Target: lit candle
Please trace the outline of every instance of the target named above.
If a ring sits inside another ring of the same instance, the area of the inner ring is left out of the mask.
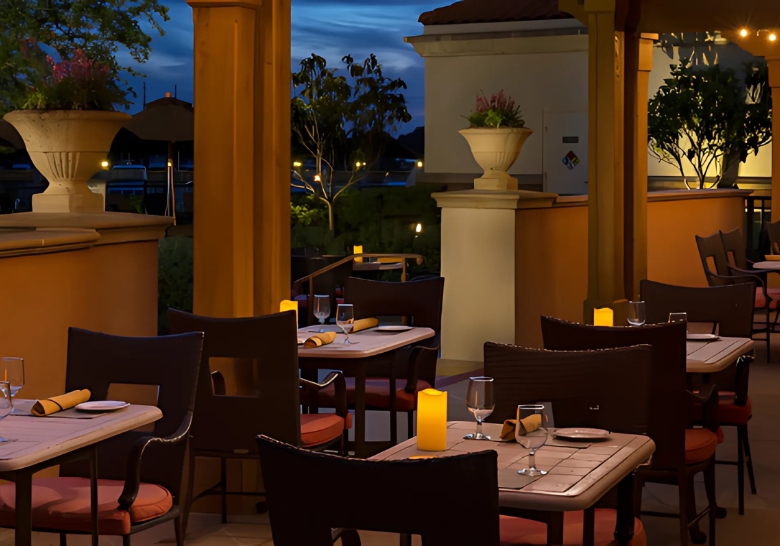
[[[426,451],[446,451],[447,411],[447,392],[440,391],[433,389],[426,389],[418,393],[417,416],[417,448]]]
[[[361,245],[354,245],[353,248],[353,254],[357,255],[358,254],[362,254],[363,252],[363,246]],[[361,263],[365,260],[361,257],[359,258],[354,258],[354,262]]]
[[[298,324],[298,302],[291,300],[282,300],[280,304],[280,312],[291,311],[295,311],[296,315],[296,328]]]
[[[601,308],[599,309],[594,309],[594,325],[599,326],[613,326],[613,310],[610,308]]]

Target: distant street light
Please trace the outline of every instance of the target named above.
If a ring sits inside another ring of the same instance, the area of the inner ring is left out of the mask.
[[[109,162],[106,160],[105,160],[101,162],[101,166],[103,169],[107,169],[109,166]]]
[[[298,161],[294,161],[293,164],[294,167],[297,168],[301,167],[302,166],[302,162]]]
[[[423,168],[423,161],[418,161],[417,163],[417,167],[419,168]]]

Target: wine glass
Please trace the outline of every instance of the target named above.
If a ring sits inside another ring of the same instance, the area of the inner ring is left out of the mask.
[[[349,333],[352,329],[354,325],[354,310],[352,304],[339,304],[337,307],[336,322],[337,326],[343,331],[346,337],[345,338],[344,344],[355,344],[358,342],[353,342],[349,340]]]
[[[320,324],[325,324],[325,320],[329,317],[331,312],[330,305],[330,296],[326,295],[314,295],[314,316],[319,320]]]
[[[545,444],[549,432],[553,430],[552,412],[550,405],[533,404],[529,405],[518,405],[517,422],[515,428],[515,436],[517,443],[529,450],[528,468],[520,469],[517,474],[533,477],[544,475],[548,472],[535,468],[535,452]]]
[[[646,320],[645,301],[631,301],[629,304],[627,321],[632,326],[641,326],[645,324]]]
[[[0,381],[0,420],[1,420],[8,416],[13,411],[13,405],[11,391],[11,384],[7,381]],[[0,437],[0,443],[9,442],[10,440],[6,438]]]
[[[11,396],[14,397],[20,389],[21,390],[25,383],[24,368],[24,359],[20,357],[3,357],[0,362],[3,369],[3,375],[2,380],[10,382]]]
[[[494,379],[489,377],[473,377],[469,379],[469,385],[467,395],[467,406],[469,411],[473,414],[477,421],[476,433],[464,436],[465,439],[481,440],[491,440],[490,436],[482,434],[482,426],[483,420],[493,412],[495,405],[493,394],[493,389]]]

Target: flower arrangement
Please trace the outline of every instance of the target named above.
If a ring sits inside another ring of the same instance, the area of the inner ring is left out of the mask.
[[[520,108],[509,95],[505,95],[503,89],[497,94],[493,94],[489,100],[484,93],[477,96],[476,101],[476,109],[466,118],[470,124],[470,128],[521,128],[525,125]]]
[[[75,49],[69,58],[61,58],[58,62],[51,55],[45,55],[45,61],[34,63],[26,75],[27,88],[21,108],[27,110],[113,110],[118,106],[127,106],[127,94],[133,91],[121,89],[116,73],[103,63],[88,59],[82,49]],[[42,53],[36,43],[35,49],[39,60]]]

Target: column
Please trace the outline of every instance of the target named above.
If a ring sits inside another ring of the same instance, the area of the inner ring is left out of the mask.
[[[772,221],[776,222],[780,220],[780,142],[772,141],[772,176],[771,199]],[[773,112],[780,112],[780,57],[768,55],[766,58],[768,66],[769,82],[772,92]],[[780,115],[773,115],[772,126],[772,135],[780,135]]]

